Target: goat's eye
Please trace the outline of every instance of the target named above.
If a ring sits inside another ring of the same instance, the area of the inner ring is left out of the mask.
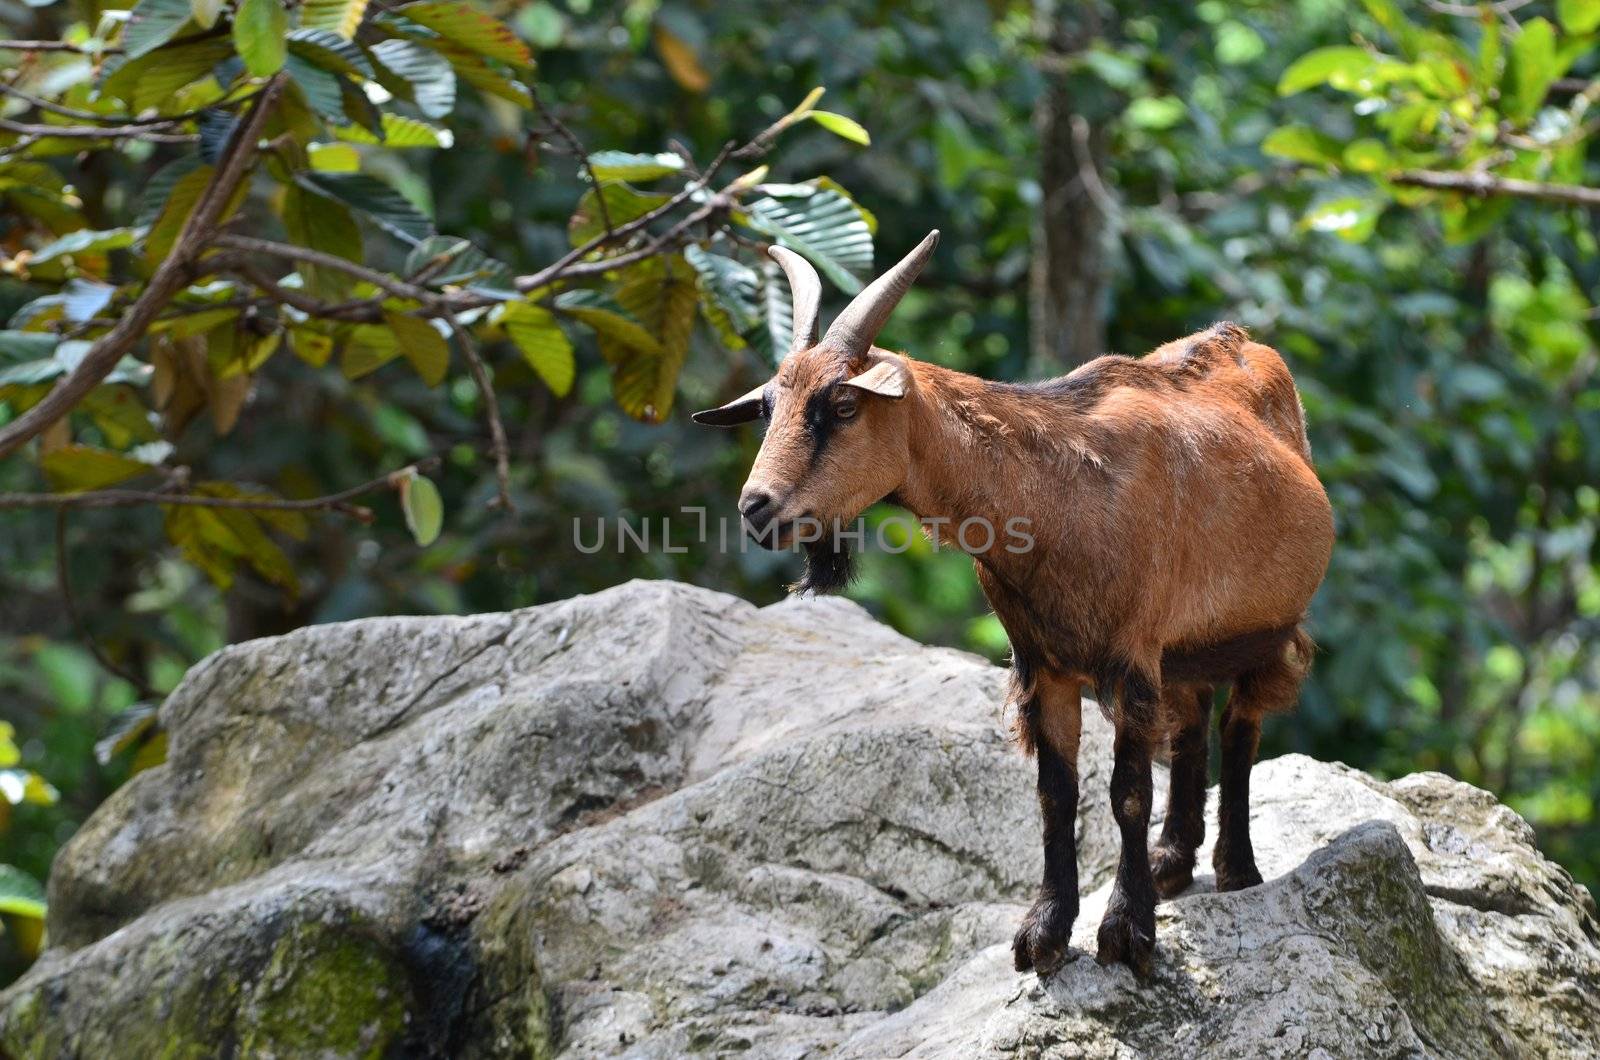
[[[838,401],[834,407],[836,415],[841,419],[850,419],[857,413],[857,401],[853,398],[845,398]]]

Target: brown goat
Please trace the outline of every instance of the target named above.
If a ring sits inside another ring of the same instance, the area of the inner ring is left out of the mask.
[[[1034,384],[993,383],[877,349],[875,336],[934,248],[937,232],[852,301],[819,343],[816,322],[820,282],[804,259],[774,247],[796,296],[794,348],[767,385],[694,419],[719,426],[766,418],[768,430],[739,502],[747,528],[771,548],[804,540],[808,563],[800,589],[836,590],[848,579],[849,555],[837,539],[805,540],[796,527],[848,523],[873,502],[888,498],[923,519],[1001,528],[1025,519],[1033,547],[1019,551],[1008,534],[986,532],[982,548],[961,539],[1013,647],[1013,696],[1022,746],[1037,755],[1046,870],[1039,896],[1013,941],[1017,968],[1049,975],[1063,963],[1078,905],[1075,832],[1081,685],[1092,685],[1117,730],[1110,801],[1123,841],[1114,890],[1098,935],[1098,957],[1148,975],[1153,954],[1155,893],[1171,897],[1189,885],[1204,830],[1208,724],[1215,687],[1234,686],[1221,718],[1222,762],[1219,832],[1213,862],[1219,892],[1260,883],[1249,838],[1248,785],[1263,715],[1292,709],[1313,649],[1300,623],[1330,559],[1334,530],[1329,503],[1311,465],[1301,403],[1279,354],[1226,323],[1162,347],[1143,359],[1104,356],[1061,378]],[[1153,851],[1147,851],[1154,750],[1170,740],[1171,776],[1166,821]]]

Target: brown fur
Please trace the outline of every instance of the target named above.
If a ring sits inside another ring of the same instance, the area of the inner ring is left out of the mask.
[[[1263,715],[1292,708],[1313,647],[1299,624],[1329,562],[1333,540],[1331,508],[1311,464],[1301,402],[1279,354],[1227,323],[1160,347],[1145,358],[1102,357],[1059,379],[1033,384],[996,384],[876,349],[854,362],[820,346],[791,355],[765,394],[771,423],[740,504],[770,498],[764,510],[779,527],[805,516],[845,524],[876,500],[891,496],[924,520],[947,519],[944,540],[963,519],[982,518],[998,530],[1024,518],[1035,545],[1022,555],[1008,551],[1004,532],[974,556],[979,581],[1012,641],[1016,665],[1013,696],[1023,748],[1052,750],[1039,764],[1048,862],[1057,863],[1017,940],[1017,965],[1047,971],[1062,958],[1075,904],[1060,894],[1070,877],[1058,864],[1072,831],[1048,815],[1075,798],[1079,686],[1091,684],[1118,728],[1112,806],[1125,840],[1116,890],[1100,935],[1101,956],[1147,971],[1154,928],[1152,870],[1144,851],[1152,749],[1170,736],[1186,768],[1169,795],[1169,824],[1155,856],[1164,894],[1187,885],[1204,797],[1205,726],[1211,685],[1238,683],[1223,721],[1223,812],[1216,859],[1219,888],[1259,882],[1248,841],[1248,776]],[[874,393],[856,389],[870,368]]]

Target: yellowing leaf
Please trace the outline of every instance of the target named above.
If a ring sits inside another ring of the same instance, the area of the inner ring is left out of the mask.
[[[445,379],[449,363],[449,349],[444,337],[428,320],[408,314],[385,311],[385,319],[396,336],[402,353],[427,386],[436,386]]]
[[[575,375],[575,364],[571,343],[549,310],[530,302],[520,301],[506,305],[501,322],[507,333],[529,364],[557,396],[563,396],[570,391]]]
[[[809,112],[808,117],[822,127],[845,139],[863,146],[870,146],[870,136],[866,129],[851,118],[833,112],[813,110]]]
[[[134,478],[153,470],[151,465],[122,453],[80,444],[68,444],[44,455],[39,462],[53,488],[60,492],[76,493],[105,487]]]
[[[325,172],[355,172],[359,170],[359,155],[355,148],[347,144],[339,143],[313,143],[308,146],[308,157],[313,169]]]
[[[532,62],[532,54],[511,28],[501,21],[469,4],[439,0],[423,0],[398,7],[395,12],[479,54],[519,67],[528,67]]]
[[[406,523],[418,545],[425,548],[437,539],[442,529],[442,499],[434,483],[425,476],[414,473],[402,479],[400,486],[400,498]]]
[[[362,20],[368,5],[368,0],[306,0],[302,7],[300,24],[303,28],[329,30],[348,40],[353,38]]]
[[[693,47],[658,21],[653,28],[654,42],[664,64],[673,80],[684,89],[697,94],[703,93],[709,88],[711,78],[702,65]]]
[[[367,375],[401,355],[397,336],[389,327],[378,325],[357,325],[351,329],[344,348],[341,363],[341,369],[346,378],[354,380]]]

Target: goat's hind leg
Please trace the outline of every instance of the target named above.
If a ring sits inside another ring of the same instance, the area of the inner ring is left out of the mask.
[[[1147,846],[1152,796],[1152,736],[1158,719],[1159,686],[1155,678],[1132,667],[1121,677],[1117,691],[1115,758],[1110,788],[1113,816],[1120,828],[1121,848],[1114,886],[1098,935],[1098,961],[1103,964],[1122,962],[1141,978],[1148,976],[1152,968],[1155,930],[1155,892]],[[1103,697],[1107,689],[1098,690]]]
[[[1169,724],[1171,752],[1169,789],[1164,822],[1159,839],[1149,854],[1156,893],[1163,898],[1171,898],[1186,889],[1192,881],[1197,849],[1203,841],[1208,759],[1208,731],[1213,690],[1210,686],[1168,686],[1162,689],[1163,719]]]
[[[1310,639],[1298,631],[1281,652],[1263,664],[1239,675],[1221,718],[1221,775],[1217,841],[1213,856],[1217,892],[1239,890],[1259,884],[1263,881],[1255,862],[1249,830],[1249,778],[1256,757],[1262,716],[1292,709],[1310,661]]]
[[[1016,675],[1021,691],[1019,726],[1024,746],[1033,748],[1038,760],[1038,794],[1043,827],[1044,873],[1038,896],[1015,936],[1013,946],[1015,967],[1019,971],[1035,970],[1042,979],[1054,973],[1067,958],[1071,930],[1079,909],[1075,832],[1078,795],[1077,755],[1081,730],[1081,692],[1076,680],[1042,672]]]

